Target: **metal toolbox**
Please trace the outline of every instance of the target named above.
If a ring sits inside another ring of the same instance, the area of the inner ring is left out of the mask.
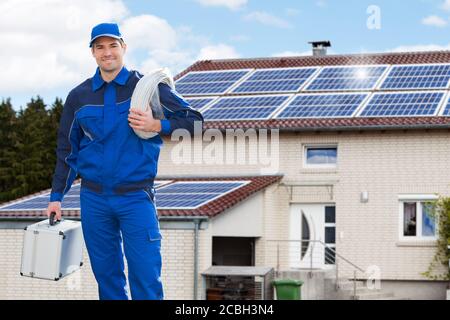
[[[83,239],[81,225],[81,221],[65,220],[54,222],[54,215],[53,212],[50,218],[26,227],[23,240],[23,244],[21,270],[20,275],[57,281],[63,277],[72,273],[79,269],[82,265],[82,255]]]

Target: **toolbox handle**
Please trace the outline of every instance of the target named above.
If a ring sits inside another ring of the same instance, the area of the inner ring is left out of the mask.
[[[49,222],[50,226],[52,226],[60,222],[60,220],[55,220],[56,212],[52,211],[49,217]]]

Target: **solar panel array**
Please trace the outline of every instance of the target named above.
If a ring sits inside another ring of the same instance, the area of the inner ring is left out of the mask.
[[[347,67],[324,67],[314,80],[305,89],[309,91],[322,91],[331,90],[335,91],[348,90],[368,90],[373,89],[383,73],[388,68],[384,66],[362,67],[354,66]]]
[[[242,119],[266,119],[279,107],[288,99],[288,95],[282,95],[272,96],[265,95],[261,96],[237,97],[226,97],[220,99],[209,108],[202,113],[205,120]]]
[[[206,105],[211,102],[216,98],[186,98],[187,102],[189,103],[191,107],[197,110],[199,110],[206,106]]]
[[[450,79],[450,65],[420,65],[414,66],[409,65],[405,66],[394,66],[381,86],[382,89],[421,89],[426,88],[443,89],[448,88]]]
[[[437,110],[444,95],[444,92],[416,92],[412,93],[375,93],[372,98],[362,112],[360,116],[431,116],[437,113]]]
[[[206,121],[253,120],[309,118],[361,117],[374,117],[395,116],[400,117],[444,115],[450,117],[449,102],[442,99],[444,95],[449,94],[450,84],[450,64],[430,64],[426,65],[392,65],[301,67],[268,69],[209,71],[190,72],[176,82],[176,89],[184,95],[194,108],[201,109]],[[392,97],[389,93],[396,93]]]
[[[46,209],[50,200],[50,193],[46,193],[32,198],[23,200],[7,205],[0,207],[0,211],[33,211],[37,210],[41,211]],[[80,208],[79,193],[80,195],[80,183],[74,185],[65,196],[61,204],[61,208],[65,210],[76,210]]]
[[[212,181],[210,182],[176,182],[158,190],[156,201],[157,207],[159,209],[194,209],[228,193],[233,190],[243,186],[245,182],[234,181],[220,182]]]
[[[368,95],[367,93],[365,94],[330,94],[326,95],[314,94],[308,94],[296,96],[294,100],[289,103],[276,117],[280,119],[287,118],[318,118],[341,117],[350,117],[357,109]]]
[[[443,114],[445,116],[450,116],[450,96],[449,96],[446,107],[445,108]]]
[[[157,209],[194,209],[241,187],[248,183],[248,181],[199,181],[177,182],[166,180],[156,180],[154,186],[156,189],[156,205]],[[50,198],[50,193],[37,196],[6,205],[0,206],[0,211],[41,211],[46,209]],[[63,210],[80,210],[80,184],[75,184],[65,196],[61,204]]]
[[[234,93],[264,93],[283,92],[298,91],[300,88],[306,81],[318,68],[279,68],[281,69],[257,70],[248,78],[231,91]]]
[[[205,94],[222,94],[250,71],[246,70],[239,70],[237,71],[229,71],[207,72],[193,72],[188,74],[176,82],[176,90],[181,94],[191,95],[196,94],[200,95]]]

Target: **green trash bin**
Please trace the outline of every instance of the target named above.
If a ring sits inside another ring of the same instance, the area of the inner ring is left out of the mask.
[[[298,280],[286,279],[278,279],[280,280],[275,280],[274,279],[273,284],[276,290],[276,294],[277,300],[301,300],[301,286],[303,285],[303,281]]]

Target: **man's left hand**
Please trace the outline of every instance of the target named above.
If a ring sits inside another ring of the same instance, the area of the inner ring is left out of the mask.
[[[128,120],[131,127],[134,129],[146,132],[161,132],[161,121],[153,118],[151,109],[146,112],[131,108],[130,107],[130,112],[128,116]]]

